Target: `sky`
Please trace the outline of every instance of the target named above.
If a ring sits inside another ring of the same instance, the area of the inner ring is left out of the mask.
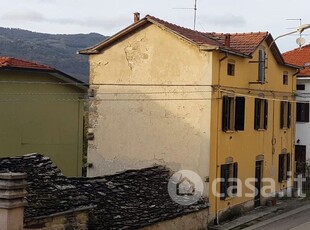
[[[148,14],[184,27],[193,28],[194,9],[179,9],[182,8],[194,8],[194,0],[80,0],[0,0],[1,4],[0,17],[0,26],[8,28],[19,28],[39,32],[57,34],[70,34],[95,32],[103,35],[110,36],[129,25],[133,22],[133,12],[140,12],[142,17]],[[302,24],[310,24],[310,16],[309,12],[310,8],[309,0],[224,0],[220,1],[202,0],[197,0],[197,18],[196,29],[200,31],[209,32],[250,32],[267,31],[271,33],[274,38],[278,36],[292,31],[299,26],[300,20]],[[276,43],[282,52],[297,48],[296,39],[300,35],[296,34],[277,39]],[[303,33],[303,36],[306,40],[306,44],[310,43],[310,28]]]

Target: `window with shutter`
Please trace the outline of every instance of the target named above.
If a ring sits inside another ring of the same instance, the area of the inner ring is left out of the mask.
[[[230,187],[233,196],[237,194],[237,189],[238,167],[238,163],[236,162],[234,163],[221,165],[221,178],[222,180],[220,184],[220,194],[221,194],[220,198],[221,200],[225,200],[225,198],[229,196],[228,191]]]
[[[268,123],[268,101],[265,99],[263,99],[255,98],[255,102],[254,119],[254,129],[256,130],[260,130],[267,129]]]
[[[259,49],[259,53],[258,68],[258,81],[261,83],[265,83],[265,51],[261,49],[260,51]]]
[[[281,129],[285,129],[290,128],[291,111],[291,103],[286,101],[281,101],[280,108],[280,127]]]
[[[236,97],[235,99],[236,103],[235,112],[235,130],[244,130],[244,126],[245,110],[245,98],[243,97]]]
[[[291,160],[290,153],[285,153],[287,154],[280,154],[279,157],[279,163],[278,168],[279,166],[278,173],[278,182],[284,182],[282,181],[287,180],[289,173],[291,169]]]
[[[228,131],[237,130],[239,131],[244,130],[244,124],[245,104],[245,98],[243,97],[233,97],[223,96],[222,120],[222,129],[224,132]]]

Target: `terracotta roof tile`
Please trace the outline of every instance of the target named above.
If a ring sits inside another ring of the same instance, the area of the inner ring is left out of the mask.
[[[45,65],[39,64],[36,63],[23,60],[10,57],[0,57],[0,69],[3,68],[19,68],[23,69],[42,70],[50,70],[48,71],[55,70],[54,68]]]
[[[104,41],[92,47],[86,49],[79,52],[81,54],[93,54],[97,53],[104,48],[110,45],[121,37],[134,30],[138,28],[148,22],[155,24],[171,32],[188,40],[193,43],[198,45],[215,46],[226,51],[230,51],[238,55],[246,56],[250,56],[263,41],[270,35],[268,32],[246,33],[237,33],[231,34],[203,32],[198,31],[176,25],[150,15],[147,15],[139,21],[131,25],[130,26]],[[230,35],[230,45],[225,44],[225,37]]]
[[[149,15],[147,15],[146,18],[152,21],[160,24],[182,36],[198,44],[202,44],[218,46],[236,52],[247,55],[251,55],[261,43],[268,35],[268,32],[244,33],[235,33],[231,34],[227,33],[228,34],[222,33],[207,33],[196,31],[176,25],[168,22]],[[230,36],[230,45],[225,47],[225,38],[227,35]]]
[[[310,44],[309,44],[299,48],[297,48],[293,50],[286,52],[282,54],[285,61],[287,63],[299,66],[303,66],[307,63],[310,63]],[[306,67],[305,69],[302,69],[298,75],[299,76],[310,76],[310,67]]]

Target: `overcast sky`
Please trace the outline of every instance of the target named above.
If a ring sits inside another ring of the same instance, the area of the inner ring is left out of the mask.
[[[186,27],[193,28],[193,10],[189,9],[175,9],[178,8],[193,8],[195,0],[77,0],[0,0],[1,4],[0,17],[0,26],[3,27],[27,29],[32,31],[59,34],[86,33],[95,32],[105,35],[110,36],[132,23],[133,19],[133,12],[140,12],[142,17],[149,14],[179,25]],[[274,38],[282,34],[292,31],[294,27],[299,26],[299,20],[286,20],[289,19],[302,19],[302,24],[306,24],[310,23],[310,0],[225,0],[221,1],[201,0],[197,0],[197,24],[196,29],[201,31],[216,32],[248,32],[267,31],[271,33]],[[277,44],[282,52],[298,47],[295,42],[297,35],[292,35],[277,40]],[[310,29],[304,32],[304,36],[306,43],[310,43]]]

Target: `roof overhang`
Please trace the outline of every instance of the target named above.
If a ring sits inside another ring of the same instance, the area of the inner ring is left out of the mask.
[[[10,67],[1,67],[0,70],[9,71],[27,72],[38,73],[43,73],[48,74],[62,81],[70,84],[71,85],[81,89],[85,91],[86,90],[87,90],[89,86],[88,84],[73,77],[61,71],[55,69],[51,70],[36,69],[28,68]]]
[[[100,50],[105,47],[110,45],[119,39],[133,31],[149,22],[147,18],[144,18],[131,25],[112,36],[102,42],[101,42],[94,46],[80,51],[78,51],[78,54],[90,55],[91,54],[96,54],[100,53]]]

